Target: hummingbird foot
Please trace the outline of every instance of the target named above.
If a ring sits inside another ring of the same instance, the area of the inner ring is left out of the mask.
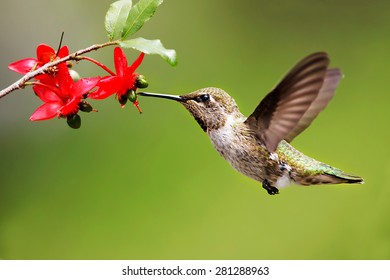
[[[272,195],[279,194],[279,190],[275,187],[271,185],[267,179],[264,179],[262,183],[262,187],[267,191],[269,195]]]

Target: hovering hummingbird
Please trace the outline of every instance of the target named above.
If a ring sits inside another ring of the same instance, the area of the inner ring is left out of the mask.
[[[247,118],[240,112],[235,100],[222,89],[210,87],[198,90],[188,94],[179,96],[144,92],[139,92],[138,95],[175,100],[184,105],[201,127],[208,135],[212,143],[221,156],[227,160],[234,169],[251,178],[262,183],[263,188],[271,195],[278,194],[279,189],[294,183],[303,186],[322,184],[357,183],[363,183],[363,178],[345,173],[341,170],[309,157],[292,147],[289,143],[299,134],[310,125],[314,119],[327,105],[333,96],[342,74],[338,68],[328,68],[329,60],[327,53],[318,52],[308,56],[299,62],[282,80],[260,103],[251,115]]]

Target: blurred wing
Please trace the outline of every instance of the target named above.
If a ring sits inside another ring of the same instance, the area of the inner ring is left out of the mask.
[[[336,69],[331,69],[327,70],[325,78],[322,86],[320,90],[316,99],[312,103],[304,114],[301,118],[298,123],[290,132],[285,139],[285,140],[289,142],[291,141],[311,124],[311,123],[323,109],[327,106],[329,102],[333,97],[336,89],[342,76],[341,70],[334,68]]]
[[[326,75],[329,62],[328,55],[322,51],[311,55],[305,58],[296,65],[285,77],[260,103],[252,114],[248,118],[246,122],[256,134],[259,137],[264,140],[267,148],[270,152],[274,151],[281,140],[285,140],[290,141],[289,135],[296,136],[298,130],[294,130],[303,116],[308,110],[310,106],[317,97],[322,86]]]

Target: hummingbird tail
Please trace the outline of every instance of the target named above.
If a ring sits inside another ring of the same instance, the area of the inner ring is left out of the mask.
[[[339,174],[325,174],[333,178],[333,182],[330,183],[335,184],[342,183],[355,184],[353,183],[363,184],[364,182],[363,178],[362,178],[358,176],[348,174],[344,172],[340,172]]]
[[[331,184],[341,184],[345,183],[350,184],[363,184],[364,182],[363,178],[362,178],[358,176],[348,174],[338,169],[329,169],[327,173],[327,171],[323,171],[320,173],[314,174],[311,176],[306,176],[298,178],[294,178],[295,181],[299,184],[308,186],[308,185]]]

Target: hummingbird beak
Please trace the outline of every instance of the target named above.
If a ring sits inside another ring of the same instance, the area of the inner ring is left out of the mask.
[[[183,102],[186,100],[183,97],[175,95],[163,94],[156,93],[142,92],[138,92],[137,94],[141,96],[152,97],[162,98],[167,99],[173,100],[181,102]]]

